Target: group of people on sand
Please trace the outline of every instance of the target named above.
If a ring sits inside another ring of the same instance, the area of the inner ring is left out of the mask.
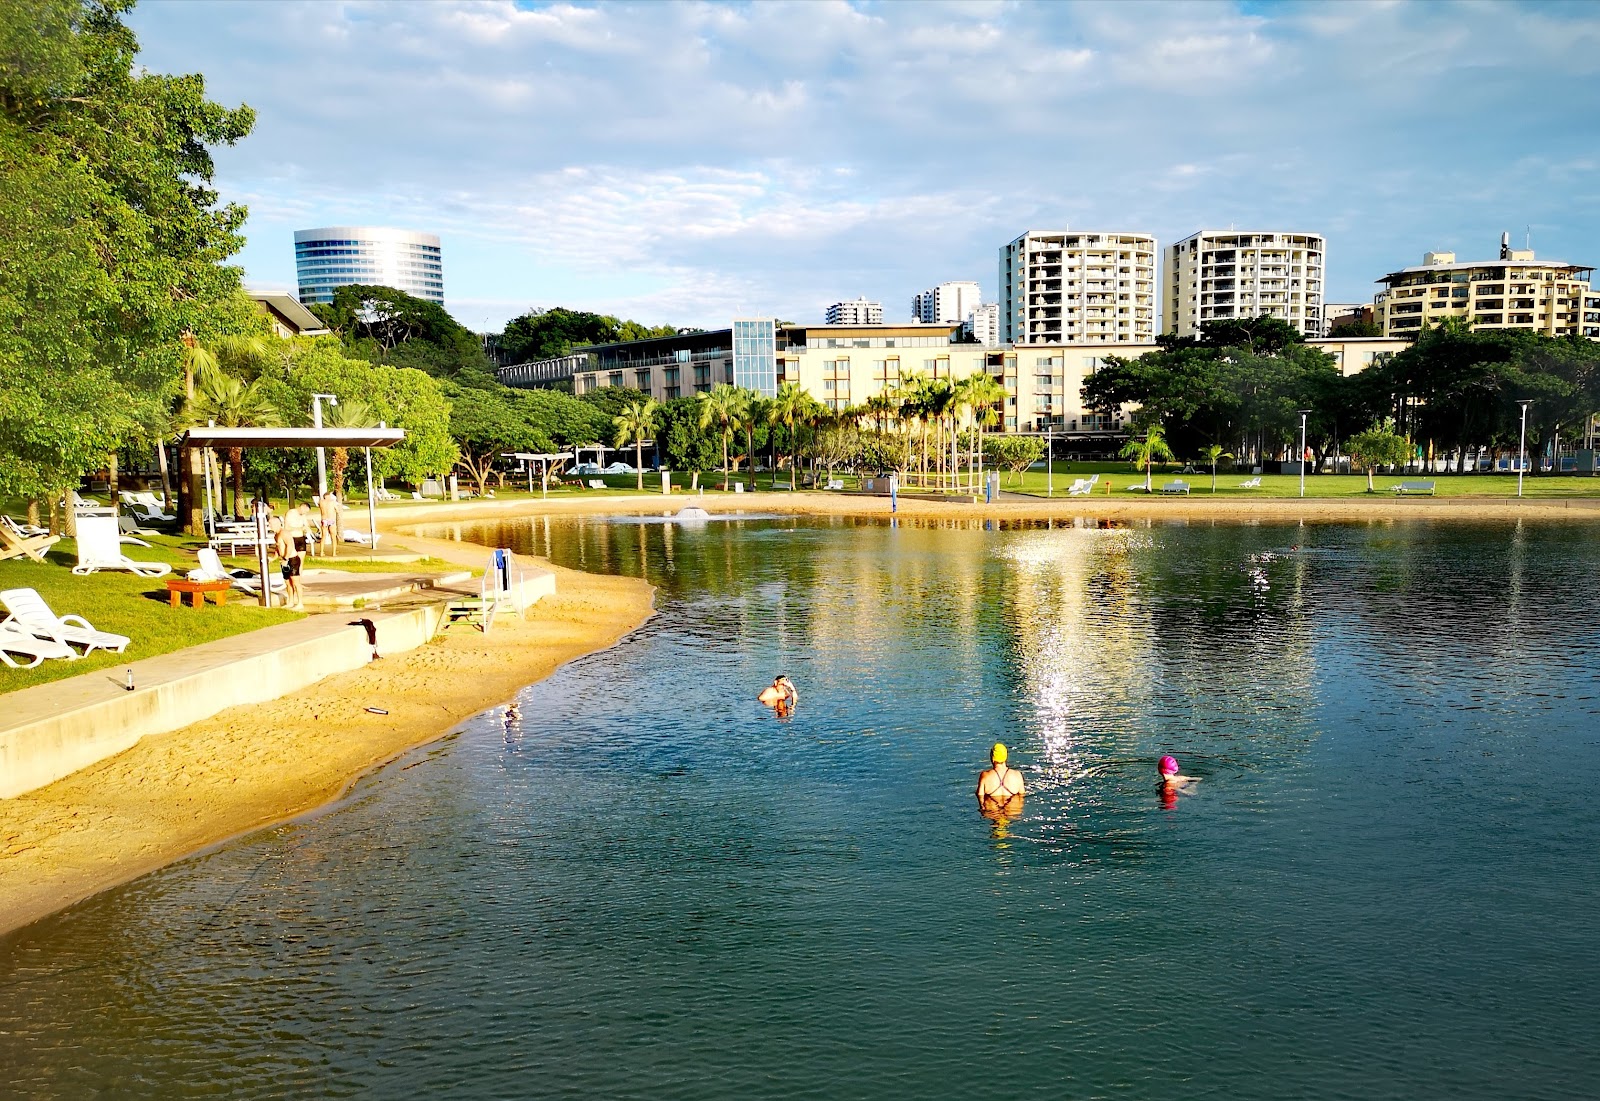
[[[991,818],[1009,818],[1021,812],[1026,793],[1024,774],[1007,765],[1008,751],[1006,745],[996,742],[991,749],[991,767],[980,774],[975,793],[982,813]],[[1199,778],[1182,775],[1178,761],[1172,755],[1163,755],[1157,764],[1161,795],[1166,806],[1174,805],[1178,792],[1197,782]]]
[[[321,545],[324,554],[336,556],[340,536],[342,504],[334,491],[330,490],[314,499],[318,507],[317,517],[313,518],[310,505],[304,503],[288,509],[283,517],[276,516],[270,501],[258,497],[256,507],[266,514],[268,531],[272,538],[272,554],[279,560],[282,577],[285,585],[284,606],[291,610],[304,610],[301,580],[305,557]]]

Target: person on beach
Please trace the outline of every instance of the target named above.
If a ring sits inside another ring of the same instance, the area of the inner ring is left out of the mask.
[[[274,536],[274,550],[281,563],[281,572],[285,583],[284,606],[292,611],[302,607],[300,584],[303,550],[297,550],[288,524],[274,516],[269,519],[269,526]],[[288,516],[296,516],[295,510],[291,509]]]
[[[792,682],[783,674],[774,678],[773,684],[762,691],[758,698],[760,702],[769,707],[792,709],[798,701],[798,692]]]
[[[330,488],[319,500],[319,510],[320,518],[319,525],[325,554],[330,554],[336,557],[341,533],[341,517],[342,505],[337,494]]]
[[[980,774],[976,790],[976,795],[982,809],[987,813],[992,810],[1010,814],[1019,812],[1026,793],[1025,781],[1022,772],[1007,766],[1008,751],[1006,745],[996,742],[991,749],[991,767]]]

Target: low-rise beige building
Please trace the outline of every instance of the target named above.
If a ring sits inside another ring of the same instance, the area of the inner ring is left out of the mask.
[[[1590,287],[1593,267],[1536,259],[1532,249],[1513,250],[1503,234],[1498,260],[1460,263],[1453,252],[1428,252],[1422,265],[1387,274],[1378,281],[1386,287],[1375,298],[1374,312],[1385,336],[1413,338],[1444,317],[1464,317],[1472,329],[1516,329],[1540,332],[1550,336],[1577,335],[1600,340],[1600,296]]]

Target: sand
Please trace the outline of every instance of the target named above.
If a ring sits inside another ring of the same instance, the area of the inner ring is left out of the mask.
[[[129,751],[0,806],[0,935],[118,884],[247,831],[294,817],[339,798],[355,780],[378,765],[447,733],[466,718],[505,701],[575,657],[612,645],[649,617],[653,590],[639,579],[597,576],[558,568],[557,595],[540,602],[525,621],[502,616],[489,636],[458,628],[427,646],[327,680],[274,703],[235,708],[182,730],[145,739]],[[953,521],[1090,518],[1118,523],[1178,518],[1187,522],[1386,522],[1414,517],[1456,523],[1523,519],[1592,521],[1600,517],[1600,499],[1410,498],[1208,498],[1203,490],[1189,498],[1094,497],[1043,499],[1004,498],[993,505],[901,500],[901,517]],[[403,531],[407,524],[545,514],[670,513],[693,501],[711,510],[887,517],[890,502],[874,496],[776,493],[733,495],[650,494],[541,501],[509,500],[384,508],[379,528]],[[468,565],[482,565],[485,548],[403,535],[411,549]],[[368,704],[387,708],[387,717],[364,712]]]
[[[270,703],[232,708],[198,724],[163,735],[147,737],[129,750],[43,788],[0,803],[0,934],[10,932],[81,900],[241,833],[294,817],[339,798],[358,777],[398,755],[442,736],[472,715],[503,702],[573,658],[608,647],[641,624],[650,614],[654,590],[640,579],[598,576],[557,568],[557,593],[538,602],[525,619],[501,614],[489,634],[456,626],[428,645],[316,683],[305,691]],[[480,548],[407,538],[414,549],[480,566],[487,552]],[[387,717],[367,713],[368,704],[389,710]]]

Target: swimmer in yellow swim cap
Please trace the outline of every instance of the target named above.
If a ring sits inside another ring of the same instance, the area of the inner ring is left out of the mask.
[[[1023,773],[1006,765],[1008,755],[1006,745],[996,742],[991,751],[991,768],[982,772],[977,785],[976,794],[980,804],[999,803],[1011,810],[1011,804],[1015,803],[1015,809],[1019,809],[1026,790]]]

